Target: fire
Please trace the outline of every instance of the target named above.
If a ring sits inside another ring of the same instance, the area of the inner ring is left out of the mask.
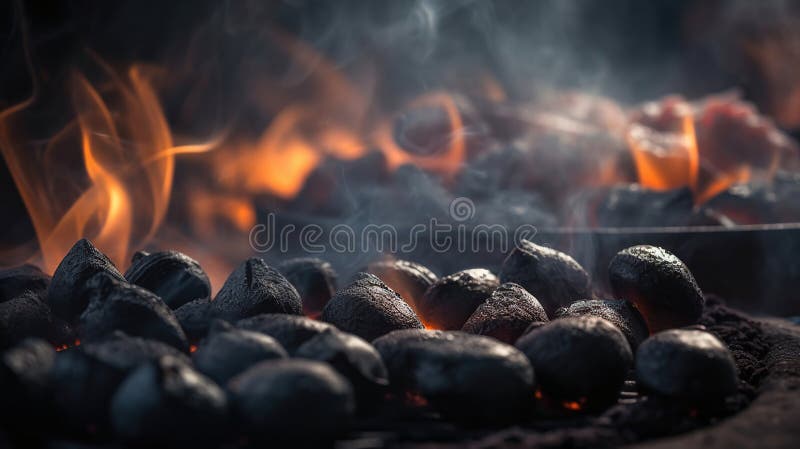
[[[797,150],[793,143],[782,134],[769,119],[760,116],[752,105],[741,100],[735,92],[710,96],[692,104],[679,97],[669,97],[659,102],[646,104],[634,117],[626,132],[626,139],[634,160],[640,184],[648,188],[662,190],[689,187],[694,194],[695,204],[702,204],[735,184],[750,182],[755,180],[770,182],[782,161],[796,158]]]
[[[562,402],[562,405],[565,409],[573,411],[580,411],[583,407],[584,402],[585,404],[585,400],[580,400],[582,401],[568,401]]]
[[[647,105],[643,108],[644,119],[650,123],[632,123],[626,134],[626,139],[633,156],[638,175],[639,183],[645,187],[657,190],[665,190],[688,186],[696,191],[699,166],[699,158],[692,111],[688,104],[678,99],[671,99],[666,101],[663,107],[654,103]]]
[[[375,140],[378,147],[386,155],[388,163],[391,169],[407,163],[412,163],[422,168],[448,176],[454,175],[460,167],[466,156],[465,126],[458,108],[452,96],[444,92],[434,92],[422,96],[413,101],[405,110],[412,114],[416,111],[433,110],[441,110],[447,119],[447,130],[442,148],[433,148],[434,154],[416,154],[408,152],[398,144],[393,131],[394,120],[386,120],[379,126]]]
[[[298,193],[310,172],[328,155],[346,159],[353,159],[364,154],[365,146],[355,134],[342,127],[334,127],[324,124],[325,118],[311,108],[291,105],[280,112],[255,144],[245,143],[220,153],[214,164],[221,182],[231,189],[257,193],[261,192],[270,193],[283,198],[292,198]]]
[[[34,225],[44,266],[51,273],[76,240],[87,236],[119,266],[125,267],[132,248],[150,239],[163,221],[168,207],[172,187],[175,155],[180,153],[208,151],[208,145],[176,147],[151,82],[142,67],[132,66],[125,81],[106,67],[111,82],[102,96],[99,89],[80,73],[75,73],[69,85],[76,117],[36,152],[28,146],[29,139],[11,132],[23,111],[32,106],[34,99],[0,113],[0,147]],[[66,195],[73,190],[59,176],[63,161],[74,147],[82,148],[80,154],[87,179],[75,196]]]

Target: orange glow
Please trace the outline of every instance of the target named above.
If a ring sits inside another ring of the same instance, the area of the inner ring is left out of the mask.
[[[466,152],[466,146],[463,120],[456,104],[451,95],[443,92],[435,92],[420,97],[411,103],[406,110],[412,111],[416,108],[441,108],[447,116],[449,132],[447,138],[447,146],[436,153],[431,155],[419,155],[410,153],[403,149],[396,141],[393,134],[393,121],[389,120],[382,122],[376,134],[376,144],[386,156],[390,168],[394,169],[403,164],[412,163],[422,168],[448,176],[452,176],[456,174],[465,158]]]
[[[192,345],[194,344],[190,345],[189,350],[190,353],[194,353],[198,349],[197,345]]]
[[[698,115],[689,104],[678,98],[666,99],[664,106],[652,104],[645,107],[642,122],[631,123],[626,134],[626,139],[634,160],[640,184],[647,188],[658,190],[666,190],[684,187],[688,187],[693,191],[695,204],[702,204],[735,184],[749,181],[751,177],[751,170],[746,160],[723,170],[713,169],[721,156],[713,153],[711,148],[701,148],[696,130]]]
[[[675,116],[676,123],[668,125],[669,129],[662,131],[646,125],[635,123],[630,126],[626,134],[626,139],[632,154],[636,167],[640,184],[648,188],[658,190],[665,190],[688,186],[696,189],[697,178],[699,166],[698,160],[698,153],[693,118],[690,107],[685,104],[676,106],[672,112]]]
[[[403,399],[406,404],[413,407],[426,407],[429,403],[427,399],[421,394],[417,392],[410,391],[406,391]]]
[[[566,402],[562,402],[562,405],[565,409],[573,411],[578,411],[582,409],[582,405],[580,402],[574,401],[564,401]]]
[[[188,204],[193,220],[192,224],[194,232],[201,238],[211,238],[216,234],[218,221],[223,221],[241,232],[248,233],[256,223],[256,213],[252,203],[248,198],[214,193],[198,189],[191,192]]]
[[[232,151],[221,152],[214,162],[220,182],[232,189],[256,193],[267,192],[286,198],[294,197],[299,191],[308,175],[323,159],[326,153],[349,158],[360,156],[363,152],[364,147],[355,136],[343,129],[323,129],[316,135],[310,135],[305,131],[318,119],[313,111],[299,106],[289,106],[276,117],[255,144],[243,144],[237,148],[227,149]]]
[[[494,78],[489,75],[485,75],[481,78],[483,90],[483,93],[488,100],[495,103],[499,103],[503,102],[507,100],[507,95],[505,91],[498,81]]]
[[[63,344],[55,347],[55,351],[57,352],[61,352],[70,348],[80,346],[81,342],[79,339],[75,339],[72,345],[67,344]]]
[[[256,141],[234,142],[212,160],[212,166],[220,182],[230,190],[251,193],[267,193],[287,199],[296,196],[309,174],[328,156],[352,160],[365,154],[367,147],[359,136],[368,107],[367,97],[335,65],[305,43],[281,32],[269,31],[269,36],[308,77],[303,84],[303,88],[289,104],[279,101],[281,93],[267,80],[253,87],[265,112],[271,115],[272,119]]]

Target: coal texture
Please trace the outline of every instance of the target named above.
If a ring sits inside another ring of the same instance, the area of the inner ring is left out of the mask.
[[[155,445],[169,447],[214,447],[226,435],[228,406],[225,392],[211,380],[197,372],[189,365],[177,358],[166,356],[139,367],[126,378],[115,393],[110,406],[110,417],[115,434],[123,440],[142,445]]]
[[[328,363],[348,380],[353,386],[357,401],[360,410],[366,410],[378,403],[383,397],[388,381],[388,373],[379,353],[372,345],[357,336],[333,329],[328,329],[305,342],[295,353],[295,357]]]
[[[28,264],[4,269],[0,269],[0,303],[7,301],[20,295],[27,291],[34,293],[39,299],[46,300],[48,287],[50,283],[51,277],[43,272],[38,267]]]
[[[17,432],[21,431],[27,434],[44,432],[46,426],[50,426],[50,388],[49,375],[54,363],[56,353],[49,343],[40,339],[27,339],[16,346],[3,353],[0,357],[0,395],[3,399],[3,405],[0,409],[0,418],[6,428]]]
[[[523,239],[507,257],[503,263],[500,278],[503,283],[512,282],[520,285],[537,298],[543,306],[549,317],[553,317],[557,309],[568,305],[574,301],[584,299],[591,298],[590,279],[584,268],[570,256],[554,249],[538,245]]]
[[[683,262],[674,255],[659,247],[641,245],[625,249],[616,254],[609,264],[609,277],[614,296],[633,302],[641,312],[651,332],[658,332],[666,329],[696,324],[703,311],[704,297],[692,274]]]
[[[324,309],[321,316],[322,320],[332,324],[341,330],[354,334],[369,341],[394,330],[402,329],[419,328],[423,327],[419,319],[409,305],[395,292],[374,275],[362,273],[352,284],[338,291]]]
[[[268,442],[290,442],[294,445],[301,445],[313,442],[328,442],[347,431],[355,410],[355,402],[352,388],[346,380],[327,364],[306,360],[282,360],[261,362],[231,380],[228,386],[237,420],[241,426],[240,431],[253,440]]]
[[[58,353],[50,377],[54,404],[59,423],[68,434],[87,435],[107,434],[109,430],[108,409],[112,396],[120,384],[131,371],[142,364],[168,355],[190,363],[188,357],[169,345],[160,342],[134,337],[130,337],[120,332],[115,332],[110,338],[102,342],[86,344]]]
[[[736,393],[738,385],[737,366],[731,353],[721,341],[709,332],[694,330],[674,329],[657,333],[642,343],[636,354],[636,379],[642,389],[649,392],[667,397],[676,398],[700,405],[705,404],[717,405],[726,397]]]
[[[201,342],[192,356],[195,367],[202,373],[221,385],[225,385],[229,379],[261,361],[289,357],[284,348],[273,338],[261,333],[234,328],[225,322],[217,321],[212,326],[210,333],[206,339]]]
[[[549,321],[545,310],[535,297],[519,285],[512,283],[504,283],[497,288],[486,301],[480,304],[464,325],[462,330],[469,333],[489,336],[509,344],[513,344],[533,322],[545,322]]]
[[[459,332],[422,330],[402,330],[393,332],[376,340],[372,343],[381,355],[389,372],[391,388],[401,394],[409,392],[420,395],[445,416],[468,424],[485,425],[521,418],[531,405],[534,391],[534,371],[523,353],[513,347],[491,338]]]
[[[581,404],[588,410],[602,408],[615,402],[627,374],[633,363],[633,356],[630,347],[621,331],[611,323],[601,318],[593,316],[581,316],[558,319],[533,330],[519,339],[516,345],[528,358],[536,373],[542,393],[548,397],[566,401],[575,401]]]
[[[106,273],[110,277],[119,281],[124,281],[124,277],[107,257],[92,245],[88,239],[81,239],[74,245],[62,260],[55,271],[48,289],[47,300],[53,312],[69,322],[76,322],[89,303],[89,299],[86,294],[84,284],[97,273]]]
[[[438,280],[438,277],[430,270],[424,266],[414,262],[403,260],[384,260],[370,263],[364,271],[371,273],[378,277],[390,288],[396,292],[416,311],[421,300],[426,290]]]
[[[210,324],[213,319],[213,311],[208,298],[192,300],[174,311],[175,316],[187,337],[190,342],[196,342],[205,337],[208,332]]]
[[[86,283],[90,299],[89,305],[81,316],[81,331],[84,338],[89,341],[97,341],[119,330],[131,335],[162,341],[184,351],[188,350],[187,338],[170,308],[157,296],[149,291],[123,281],[119,281],[104,273],[99,273]]]
[[[43,338],[55,346],[72,343],[74,339],[74,333],[70,326],[60,318],[51,313],[49,306],[41,300],[35,292],[26,290],[16,297],[0,303],[0,350],[6,349],[30,337]]]
[[[338,276],[329,262],[316,258],[294,258],[279,264],[278,269],[295,288],[299,293],[304,315],[312,317],[318,317],[324,307],[336,291]]]
[[[459,330],[480,304],[487,300],[492,293],[499,285],[497,277],[488,270],[476,268],[460,271],[441,278],[426,291],[418,306],[422,318],[426,325],[443,330]]]
[[[251,258],[244,262],[232,272],[211,304],[212,309],[216,317],[229,321],[234,321],[264,313],[273,313],[302,314],[302,307],[300,297],[297,291],[286,278],[259,258]]]
[[[310,319],[302,316],[283,314],[263,314],[241,320],[235,324],[237,328],[263,333],[276,339],[286,350],[290,355],[294,355],[300,346],[310,339],[324,332],[336,328],[327,323]]]
[[[165,251],[152,253],[139,252],[134,256],[130,267],[125,274],[125,278],[131,283],[147,289],[159,296],[170,308],[175,309],[192,300],[211,297],[211,288],[209,279],[197,261],[182,253],[175,251]]]
[[[622,300],[583,300],[574,302],[568,307],[559,309],[556,313],[556,318],[561,318],[571,316],[582,316],[586,315],[595,316],[605,319],[613,324],[622,331],[631,347],[634,351],[649,335],[649,333],[646,323],[636,307],[628,301]]]

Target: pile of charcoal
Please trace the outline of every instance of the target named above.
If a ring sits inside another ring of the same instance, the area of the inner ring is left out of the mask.
[[[31,265],[0,271],[0,397],[0,438],[29,443],[41,439],[151,446],[235,447],[251,445],[317,445],[347,438],[376,423],[417,417],[466,429],[519,425],[533,426],[632,406],[619,397],[656,398],[663,405],[709,416],[725,412],[742,390],[738,364],[728,347],[701,323],[706,301],[688,268],[673,255],[657,247],[639,246],[620,251],[608,267],[614,300],[599,299],[584,268],[566,254],[525,241],[509,254],[499,273],[477,268],[439,277],[423,266],[409,261],[383,260],[370,264],[340,289],[332,266],[317,258],[291,259],[274,268],[255,257],[238,266],[213,299],[207,276],[194,259],[177,252],[138,253],[124,275],[88,240],[80,240],[65,257],[51,278]]]

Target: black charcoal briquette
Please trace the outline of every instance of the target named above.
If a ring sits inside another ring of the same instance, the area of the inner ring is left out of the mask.
[[[627,248],[617,253],[610,263],[609,268],[610,283],[615,296],[633,302],[641,312],[651,332],[657,332],[667,329],[695,324],[700,317],[704,307],[704,297],[692,274],[680,259],[662,248],[644,245]]]
[[[233,271],[224,284],[211,304],[215,317],[231,322],[263,313],[273,313],[302,314],[302,307],[299,295],[297,291],[286,278],[259,258],[250,258]]]
[[[316,258],[294,258],[279,264],[278,269],[297,290],[301,299],[303,312],[306,316],[317,318],[324,307],[336,291],[338,276],[329,262]]]
[[[418,317],[407,303],[395,292],[374,275],[362,273],[353,283],[337,292],[325,307],[321,316],[322,320],[332,324],[341,330],[354,334],[368,341],[372,340],[393,330],[423,327]]]
[[[497,277],[488,270],[476,268],[460,271],[441,278],[426,291],[422,299],[417,305],[422,319],[426,326],[430,328],[446,330],[459,330],[480,304],[487,300],[492,293],[499,285]]]
[[[502,283],[511,282],[519,284],[537,298],[546,310],[548,316],[552,318],[558,308],[567,306],[574,301],[591,298],[590,280],[589,276],[582,266],[570,256],[554,249],[538,245],[523,239],[518,246],[509,254],[503,264],[500,276]]]
[[[533,322],[545,322],[549,320],[544,309],[537,299],[519,285],[512,283],[505,283],[496,289],[485,302],[479,305],[464,325],[462,330],[469,333],[489,336],[509,344],[513,344]]]
[[[182,253],[175,251],[163,251],[152,253],[139,252],[135,255],[129,268],[125,273],[125,278],[131,283],[151,291],[161,298],[170,308],[175,309],[188,302],[197,299],[210,297],[211,291],[209,279],[197,261]]]

